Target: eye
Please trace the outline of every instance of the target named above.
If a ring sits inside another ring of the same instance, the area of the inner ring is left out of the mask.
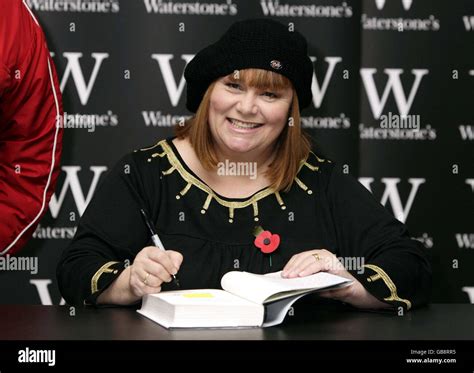
[[[226,83],[226,87],[227,86],[233,89],[240,89],[240,85],[236,83]]]
[[[276,98],[278,97],[275,93],[271,92],[264,92],[263,95],[268,97],[271,98]]]

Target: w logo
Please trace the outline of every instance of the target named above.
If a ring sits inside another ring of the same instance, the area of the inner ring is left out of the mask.
[[[325,57],[324,61],[325,60],[328,64],[328,68],[326,74],[322,80],[322,83],[319,82],[316,74],[313,74],[312,86],[313,100],[314,106],[319,109],[324,98],[329,84],[334,72],[335,68],[338,63],[342,61],[342,57]],[[312,62],[316,61],[316,57],[310,57]]]
[[[181,73],[179,79],[179,85],[176,81],[171,67],[171,60],[175,57],[171,54],[152,54],[151,58],[157,61],[158,65],[164,81],[168,96],[173,107],[177,106],[179,102],[185,86],[184,69],[181,69]],[[186,64],[190,62],[195,55],[183,54],[180,58],[185,61]]]
[[[59,197],[54,194],[52,195],[49,207],[52,217],[56,219],[58,216],[65,199],[67,193],[70,189],[79,214],[81,217],[93,195],[98,185],[101,175],[107,170],[107,166],[90,166],[90,171],[93,172],[93,178],[86,196],[84,192],[79,179],[78,173],[82,168],[79,166],[62,166],[62,170],[65,174],[65,178],[61,190],[57,189],[59,192]]]
[[[374,68],[361,68],[360,72],[362,79],[372,111],[374,119],[378,120],[382,113],[390,93],[393,92],[393,93],[398,110],[401,116],[406,116],[409,112],[421,82],[424,75],[428,74],[428,69],[414,69],[410,71],[416,76],[407,98],[401,82],[401,74],[403,73],[403,69],[394,69],[390,68],[384,69],[384,73],[389,76],[381,97],[378,94],[374,79],[374,74],[378,71]]]
[[[72,76],[73,81],[77,91],[81,104],[85,106],[89,99],[103,61],[109,57],[109,53],[92,53],[91,56],[95,61],[93,69],[87,82],[86,80],[79,60],[84,55],[79,52],[64,52],[63,55],[67,60],[67,64],[60,83],[61,92],[63,92],[70,77]],[[50,54],[54,57],[54,52]]]
[[[401,0],[404,10],[408,11],[411,7],[413,0]],[[375,3],[378,10],[382,10],[384,8],[386,0],[375,0]]]
[[[417,193],[421,184],[425,183],[426,179],[422,178],[409,178],[408,181],[411,185],[411,190],[405,205],[403,205],[398,187],[398,185],[401,180],[400,178],[382,178],[381,180],[385,185],[385,189],[380,202],[384,207],[389,202],[392,208],[394,217],[405,224]],[[359,177],[358,180],[364,187],[372,193],[371,186],[372,182],[374,182],[374,178],[370,177]]]
[[[466,31],[474,31],[474,16],[463,16],[463,20]]]

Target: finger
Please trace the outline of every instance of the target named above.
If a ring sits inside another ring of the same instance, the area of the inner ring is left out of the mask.
[[[152,287],[145,285],[144,284],[142,289],[143,295],[148,294],[152,294],[161,292],[161,287]]]
[[[317,259],[313,255],[318,254],[320,259],[326,255],[325,252],[328,252],[324,249],[316,249],[297,254],[295,255],[285,267],[283,275],[287,277],[297,277],[300,272],[311,262],[308,258],[315,260]]]
[[[172,262],[178,271],[183,261],[183,255],[180,253],[176,251],[171,250],[167,250],[167,252]]]
[[[133,269],[131,273],[130,283],[136,287],[141,288],[143,284],[152,287],[157,287],[161,286],[162,281],[153,275],[149,272],[143,267],[139,267],[138,269],[135,263]]]
[[[160,286],[156,287],[146,285],[143,281],[136,273],[130,280],[130,284],[133,294],[138,297],[142,297],[143,295],[153,293],[157,293],[161,291],[161,287]]]
[[[158,279],[162,282],[169,282],[172,280],[171,273],[167,271],[167,269],[160,263],[150,260],[149,260],[144,263],[144,270],[152,275]]]
[[[299,265],[294,271],[296,276],[302,277],[306,276],[320,272],[327,272],[327,267],[328,257],[315,257],[314,255],[310,255],[306,260]]]
[[[163,251],[158,248],[155,248],[155,250],[150,250],[148,253],[148,258],[160,264],[165,268],[168,273],[172,274],[176,274],[178,269],[174,264],[172,260],[168,251]]]
[[[318,253],[318,257],[313,254],[312,253],[311,258],[315,260],[309,262],[307,267],[302,268],[299,272],[299,276],[301,277],[305,276],[322,271],[335,274],[338,274],[344,277],[348,277],[343,274],[347,273],[347,272],[342,264],[334,254],[330,253],[323,253],[327,250],[322,250]]]
[[[152,294],[161,292],[161,287],[151,287],[146,285],[142,283],[141,282],[141,286],[138,282],[137,284],[134,288],[134,294],[137,296],[142,297],[147,294]]]
[[[293,255],[291,259],[289,261],[285,266],[282,273],[284,276],[288,276],[289,273],[292,272],[293,269],[296,263],[300,260],[301,256],[301,254],[295,254],[297,255]]]
[[[295,274],[300,277],[302,277],[317,273],[323,271],[325,271],[325,259],[320,259],[318,260],[312,255],[306,259],[299,267],[295,269]]]
[[[164,281],[160,278],[154,275],[150,272],[143,271],[143,276],[142,274],[140,278],[142,283],[147,286],[155,288],[160,287],[163,282]]]
[[[313,254],[313,252],[309,252],[304,255],[301,259],[294,264],[294,266],[290,272],[289,275],[290,278],[301,276],[305,276],[310,274],[319,272],[324,270],[324,258],[320,257],[319,261]],[[303,273],[303,271],[307,271]]]
[[[296,257],[300,254],[295,254],[297,255],[293,255],[287,263],[283,269],[283,271],[288,271],[289,267],[290,269],[292,265],[296,259]]]
[[[143,291],[141,290],[141,286],[136,283],[131,281],[131,290],[134,296],[141,297],[144,295]]]

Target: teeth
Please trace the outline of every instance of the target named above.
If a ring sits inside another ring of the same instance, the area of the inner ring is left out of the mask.
[[[261,126],[261,124],[250,123],[242,122],[238,121],[234,119],[230,119],[231,123],[235,126],[239,128],[249,129],[254,128]]]

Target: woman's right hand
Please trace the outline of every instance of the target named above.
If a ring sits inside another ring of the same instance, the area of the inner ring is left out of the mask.
[[[183,260],[183,256],[178,252],[170,250],[163,251],[154,246],[149,246],[142,249],[135,258],[133,264],[127,267],[111,285],[100,294],[97,300],[97,304],[105,304],[128,305],[135,303],[141,299],[143,295],[147,294],[160,292],[162,283],[171,281],[171,275],[177,273]]]
[[[147,246],[140,251],[135,258],[133,263],[130,267],[130,275],[129,284],[131,292],[135,297],[140,298],[146,294],[161,292],[161,286],[163,282],[170,282],[172,279],[172,275],[176,275],[180,267],[184,257],[178,252],[171,250],[163,251],[154,246]]]

